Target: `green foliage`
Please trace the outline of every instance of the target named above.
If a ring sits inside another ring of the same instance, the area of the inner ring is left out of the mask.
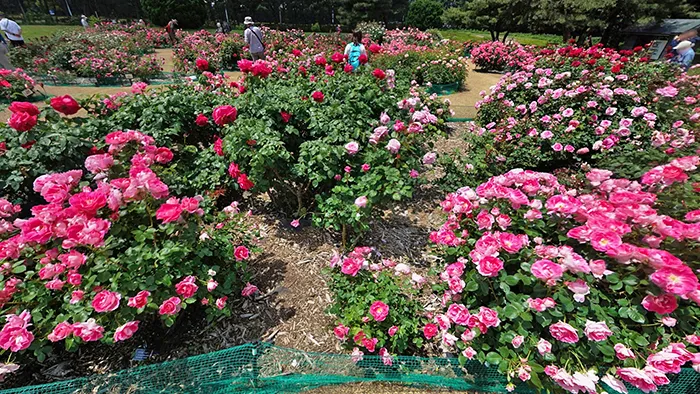
[[[468,13],[464,9],[455,7],[450,7],[444,11],[441,17],[442,24],[451,29],[459,29],[467,27],[469,23],[468,18]]]
[[[320,32],[321,30],[321,28],[318,22],[317,22],[312,25],[311,30],[313,32]]]
[[[442,24],[441,17],[443,13],[443,8],[442,3],[436,0],[415,0],[410,3],[405,22],[408,26],[416,27],[422,30],[426,30],[432,28],[439,28]]]
[[[363,333],[365,337],[378,339],[376,346],[377,351],[384,346],[392,354],[414,354],[422,345],[421,330],[425,320],[422,316],[422,306],[420,302],[421,291],[414,287],[409,275],[396,275],[389,266],[383,268],[381,260],[376,257],[368,259],[370,263],[379,267],[375,272],[363,269],[355,277],[340,272],[339,267],[330,270],[331,278],[329,288],[333,295],[333,302],[328,312],[337,318],[337,324],[349,328],[345,345],[348,349],[363,345],[358,343],[352,339],[359,333]],[[376,301],[381,301],[390,308],[386,320],[376,321],[370,313],[370,306]],[[392,326],[398,327],[393,335],[388,332]]]
[[[151,22],[159,26],[164,26],[172,19],[178,19],[178,28],[189,29],[196,29],[202,27],[207,17],[207,2],[199,0],[141,0],[141,6],[145,14]]]

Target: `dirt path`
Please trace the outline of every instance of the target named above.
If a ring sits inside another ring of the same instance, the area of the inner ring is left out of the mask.
[[[480,91],[489,91],[489,88],[497,83],[501,77],[501,74],[479,72],[474,70],[474,66],[470,62],[469,73],[466,80],[465,90],[451,95],[443,96],[451,101],[451,107],[455,113],[454,118],[474,118],[476,115],[475,103],[480,100]]]

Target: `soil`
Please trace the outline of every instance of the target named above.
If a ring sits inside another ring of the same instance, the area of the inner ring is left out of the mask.
[[[142,323],[138,339],[111,346],[96,344],[83,345],[77,353],[69,353],[56,346],[53,355],[42,363],[25,363],[17,374],[13,374],[3,384],[4,388],[52,382],[94,374],[108,373],[126,368],[196,355],[260,340],[308,352],[344,352],[332,334],[334,319],[326,313],[332,301],[324,272],[333,251],[339,248],[340,236],[306,225],[296,229],[289,225],[290,219],[281,217],[256,203],[252,220],[257,223],[264,238],[261,248],[264,252],[252,260],[250,267],[253,274],[252,281],[261,291],[254,299],[235,300],[230,306],[236,315],[208,324],[201,310],[189,307],[173,328],[167,329],[158,320]],[[430,266],[424,253],[430,231],[440,225],[442,218],[438,203],[443,196],[436,188],[427,185],[417,192],[413,200],[388,209],[373,222],[363,244],[375,246],[383,255],[399,260],[409,260],[419,265]],[[500,75],[471,72],[467,82],[468,90],[448,96],[456,113],[455,117],[474,117],[474,103],[479,99],[478,93],[496,83]],[[385,384],[360,384],[314,390],[313,393],[362,393],[372,391],[379,393],[409,393],[432,392]],[[79,97],[128,91],[129,87],[47,87],[45,93],[54,96],[68,94]],[[462,144],[463,125],[454,123],[451,134],[437,143],[437,151],[450,151]],[[150,358],[140,362],[131,360],[137,348],[145,349]],[[166,60],[166,69],[172,69],[171,50],[157,50]],[[226,73],[235,78],[241,73]],[[0,116],[10,117],[6,110]]]

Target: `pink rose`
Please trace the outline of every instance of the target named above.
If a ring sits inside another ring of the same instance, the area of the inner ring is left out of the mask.
[[[463,356],[470,360],[472,360],[477,353],[471,346],[469,347],[467,347],[462,353]]]
[[[123,341],[131,338],[138,329],[139,321],[131,321],[119,327],[116,330],[113,338],[115,342]]]
[[[341,272],[347,275],[354,276],[359,272],[363,265],[364,259],[348,257],[343,260],[341,268]]]
[[[482,275],[488,277],[495,277],[504,267],[503,261],[495,257],[490,256],[486,256],[477,261],[477,271]]]
[[[517,349],[518,348],[522,345],[524,341],[524,337],[520,335],[517,336],[516,336],[512,339],[511,343],[513,346],[513,347]]]
[[[479,230],[485,229],[490,230],[494,224],[495,220],[491,214],[484,210],[483,210],[477,215],[476,219],[478,226]]]
[[[611,330],[607,326],[605,322],[595,322],[588,320],[586,321],[584,332],[586,336],[589,340],[598,342],[603,341],[613,334]]]
[[[660,314],[668,314],[673,312],[678,306],[676,296],[669,294],[662,294],[658,296],[648,295],[642,300],[642,305],[646,310]]]
[[[220,310],[224,309],[226,305],[228,296],[227,298],[225,295],[224,297],[218,298],[215,303],[216,307]]]
[[[549,260],[543,259],[535,262],[531,267],[531,273],[537,278],[545,281],[549,284],[553,283],[557,280],[562,277],[563,273],[563,269],[561,265],[555,263]]]
[[[636,368],[618,368],[616,372],[617,376],[623,380],[629,383],[633,386],[645,392],[653,392],[657,390],[657,388],[652,378],[643,371]]]
[[[624,344],[620,343],[618,343],[614,345],[614,349],[616,353],[617,358],[621,360],[624,360],[630,358],[634,358],[636,357],[631,349],[627,348]]]
[[[249,251],[247,247],[243,246],[239,246],[235,248],[234,252],[234,256],[237,261],[241,261],[246,260],[249,258]]]
[[[486,307],[481,306],[478,316],[479,321],[487,327],[496,327],[500,325],[500,320],[496,311]]]
[[[136,296],[129,298],[127,304],[129,307],[136,308],[142,308],[146,306],[148,302],[148,297],[152,294],[148,291],[143,290],[143,291],[138,292]]]
[[[389,311],[389,306],[381,301],[375,301],[370,307],[370,313],[376,321],[380,322],[385,320],[388,315]]]
[[[96,341],[102,338],[104,332],[104,328],[96,323],[95,319],[91,318],[83,323],[74,323],[72,327],[74,335],[86,342]]]
[[[168,223],[176,221],[180,219],[183,210],[178,199],[176,198],[170,198],[164,203],[160,206],[156,212],[156,218],[160,220],[164,223]]]
[[[84,295],[84,291],[80,290],[76,290],[72,292],[71,297],[70,304],[73,305],[77,303],[83,299]]]
[[[258,290],[257,286],[253,285],[250,283],[246,283],[245,287],[244,288],[241,292],[241,296],[247,297],[251,296],[257,292],[258,292]]]
[[[338,340],[343,341],[344,341],[346,337],[349,332],[350,328],[345,326],[341,324],[340,324],[334,328],[334,334]]]
[[[395,335],[399,328],[398,326],[393,326],[388,329],[388,334],[391,338],[392,337]]]
[[[387,144],[386,149],[390,151],[391,153],[395,154],[400,150],[401,146],[400,142],[399,141],[395,139],[391,139]]]
[[[119,307],[121,296],[119,293],[114,292],[106,290],[104,290],[98,293],[97,293],[91,304],[95,311],[99,313],[110,312],[115,310]]]
[[[197,291],[199,286],[195,283],[196,279],[194,276],[187,276],[181,281],[175,285],[176,293],[180,295],[185,299],[193,297]]]
[[[62,340],[66,338],[73,333],[73,329],[72,325],[64,321],[64,322],[59,323],[47,337],[48,341],[55,342]]]
[[[465,326],[470,315],[468,310],[465,305],[455,303],[450,305],[446,314],[449,319],[456,324],[460,325]]]
[[[556,339],[562,342],[567,343],[576,343],[579,339],[577,331],[570,325],[566,323],[559,321],[549,327],[550,334]]]
[[[180,298],[176,297],[171,297],[163,302],[159,308],[159,315],[172,315],[176,314],[180,311],[181,307],[181,302]]]
[[[540,339],[537,344],[537,348],[540,355],[544,355],[550,353],[551,353],[552,347],[551,343],[548,341],[544,339]]]
[[[368,200],[366,196],[360,196],[362,197],[358,197],[355,201],[355,205],[360,208],[364,208],[367,204]]]
[[[357,142],[356,142],[353,141],[348,143],[344,146],[346,150],[349,155],[355,155],[359,150],[359,146]]]
[[[375,351],[376,343],[377,345],[378,339],[376,338],[364,338],[362,341],[362,346],[363,346],[371,353]]]

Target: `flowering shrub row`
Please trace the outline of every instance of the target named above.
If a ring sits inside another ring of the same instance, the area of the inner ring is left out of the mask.
[[[332,310],[339,322],[334,332],[352,351],[357,362],[367,353],[380,354],[387,365],[392,365],[392,354],[417,346],[439,345],[444,352],[458,354],[461,362],[473,359],[494,367],[507,377],[509,391],[524,381],[536,388],[572,392],[627,392],[626,384],[649,393],[670,383],[670,376],[688,365],[700,371],[700,341],[694,317],[700,312],[700,282],[697,276],[697,242],[700,237],[697,178],[698,156],[686,156],[649,170],[638,182],[614,177],[612,171],[592,169],[581,179],[565,179],[578,187],[566,186],[553,174],[516,169],[492,178],[473,189],[466,186],[448,195],[440,205],[447,221],[429,236],[435,253],[443,265],[437,276],[422,277],[406,264],[377,259],[371,248],[358,248],[344,257],[334,256],[331,262],[337,301]],[[690,212],[672,201],[690,201],[695,209]],[[426,306],[422,314],[416,311],[421,304]]]
[[[64,342],[67,349],[75,349],[79,344],[99,340],[109,343],[127,340],[137,332],[140,322],[158,316],[170,327],[182,309],[199,305],[206,306],[208,319],[231,314],[226,307],[227,297],[241,291],[246,276],[245,267],[251,253],[256,250],[254,232],[233,203],[221,212],[214,211],[210,198],[199,196],[177,198],[158,175],[174,156],[169,148],[155,146],[153,138],[136,131],[117,131],[106,135],[107,150],[87,157],[84,163],[85,171],[79,169],[42,175],[34,180],[33,187],[46,203],[32,206],[30,216],[13,220],[21,211],[21,207],[0,198],[0,310],[6,317],[0,333],[0,348],[5,352],[18,353],[29,349],[41,360],[51,348],[45,346],[49,342]],[[242,291],[249,296],[255,289],[249,286]]]
[[[468,138],[475,155],[470,159],[476,173],[495,175],[513,168],[525,168],[549,171],[583,162],[616,170],[620,175],[639,177],[648,163],[663,162],[665,155],[677,156],[687,152],[695,141],[694,126],[700,119],[697,103],[700,92],[700,78],[676,75],[674,67],[661,63],[648,63],[641,48],[636,52],[618,52],[596,46],[588,49],[570,47],[545,51],[537,61],[523,70],[507,74],[477,103],[478,113]]]
[[[2,99],[10,101],[24,99],[32,95],[35,90],[35,81],[21,69],[10,70],[2,69],[0,71],[0,96]]]
[[[470,51],[472,62],[480,69],[486,71],[503,71],[507,69],[519,69],[524,67],[533,63],[535,59],[533,55],[533,48],[528,48],[516,43],[506,44],[499,41],[486,41],[472,47]]]

